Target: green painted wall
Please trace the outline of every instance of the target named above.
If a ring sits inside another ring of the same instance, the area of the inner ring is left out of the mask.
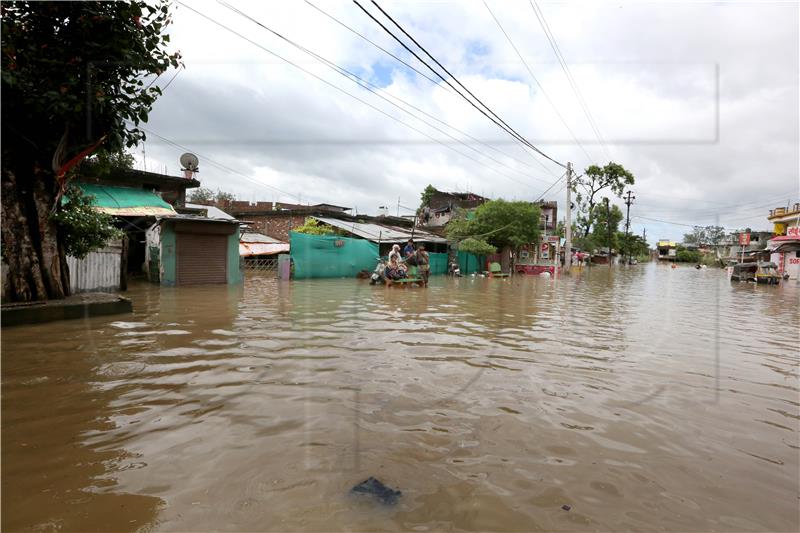
[[[228,236],[227,284],[234,284],[241,283],[243,278],[240,268],[239,241],[241,235],[238,226],[236,230],[233,234]]]
[[[160,259],[161,266],[160,271],[160,283],[163,285],[175,285],[177,276],[176,265],[176,234],[174,230],[174,225],[168,222],[161,223],[160,248],[161,248]]]

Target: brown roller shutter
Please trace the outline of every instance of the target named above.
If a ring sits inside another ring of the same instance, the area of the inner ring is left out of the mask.
[[[190,233],[177,233],[177,285],[200,284],[223,284],[227,282],[227,235]]]

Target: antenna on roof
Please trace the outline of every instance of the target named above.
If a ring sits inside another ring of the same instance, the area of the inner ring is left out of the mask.
[[[179,159],[182,169],[184,173],[184,177],[188,179],[192,179],[195,172],[199,172],[199,161],[196,155],[188,152],[181,155]]]

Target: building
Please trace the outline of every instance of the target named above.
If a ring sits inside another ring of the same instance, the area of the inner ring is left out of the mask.
[[[677,257],[677,242],[664,239],[657,241],[656,249],[657,255],[658,260],[675,261]]]
[[[792,280],[800,280],[800,203],[796,203],[790,208],[778,207],[769,212],[768,220],[773,223],[775,236],[768,241],[767,246],[771,254],[770,259],[778,266],[778,272]]]
[[[234,201],[219,206],[233,216],[247,225],[250,231],[262,234],[282,242],[289,242],[289,233],[292,229],[303,225],[307,217],[317,215],[324,216],[347,217],[352,208],[341,206],[336,206],[329,204],[305,205],[280,203],[276,202],[260,202],[254,203]]]
[[[93,196],[94,209],[114,216],[118,226],[126,233],[121,242],[109,243],[106,248],[91,253],[84,259],[67,258],[71,274],[71,285],[74,292],[101,290],[126,290],[128,278],[139,276],[166,284],[188,284],[192,279],[199,283],[221,283],[220,268],[224,265],[224,282],[232,283],[240,280],[238,261],[238,221],[220,211],[206,216],[210,208],[185,203],[187,189],[199,187],[200,182],[192,177],[172,176],[130,169],[117,169],[101,172],[98,167],[88,164],[74,183],[86,195]],[[237,251],[235,267],[228,263],[227,240],[224,250],[220,239],[212,236],[220,234],[220,219],[224,226],[224,235],[234,235],[233,249]],[[195,262],[199,271],[193,274],[188,271],[194,256],[201,257]],[[162,247],[161,239],[153,240],[153,235],[165,235],[166,247]],[[181,224],[168,219],[182,220]],[[189,249],[196,244],[197,250]]]
[[[147,252],[146,256],[148,277],[150,281],[169,286],[203,284],[233,284],[241,281],[239,249],[239,220],[224,218],[215,219],[197,215],[175,214],[161,217],[146,231]]]
[[[547,272],[555,276],[560,265],[562,240],[557,234],[557,201],[540,201],[533,203],[540,209],[539,228],[541,233],[538,242],[522,246],[514,266],[516,272],[534,275],[538,275]],[[502,259],[509,254],[500,254]]]
[[[433,228],[445,226],[459,209],[464,210],[473,210],[488,200],[480,195],[472,193],[458,193],[452,192],[436,191],[431,197],[428,205],[422,208],[419,216],[418,225],[422,227],[428,227]]]

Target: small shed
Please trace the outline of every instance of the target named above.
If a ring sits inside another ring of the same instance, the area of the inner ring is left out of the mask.
[[[210,218],[196,215],[179,215],[168,217],[161,217],[147,230],[147,267],[149,280],[165,285],[226,284],[240,283],[242,277],[239,265],[239,223],[235,220]]]

